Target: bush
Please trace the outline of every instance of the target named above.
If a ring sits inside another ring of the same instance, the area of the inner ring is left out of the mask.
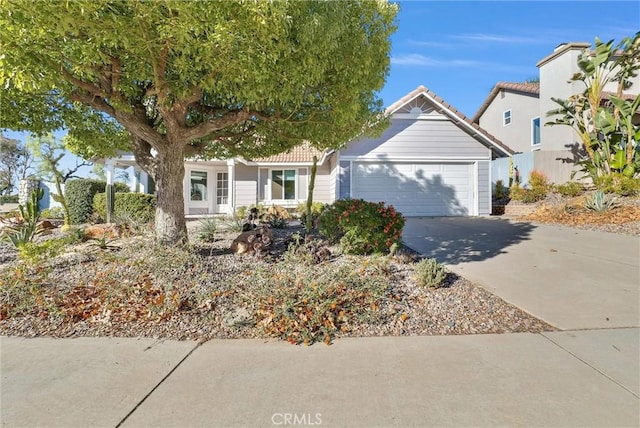
[[[538,171],[534,170],[530,173],[529,182],[530,188],[520,187],[517,183],[512,185],[509,192],[510,199],[527,203],[533,203],[544,199],[551,187],[546,176]]]
[[[7,204],[10,203],[14,204],[19,202],[19,196],[17,195],[1,195],[0,198],[0,205],[7,203]]]
[[[632,196],[640,194],[640,178],[632,178],[619,173],[613,173],[609,175],[596,178],[594,183],[597,188],[604,191],[606,193],[613,193],[622,196]]]
[[[18,256],[20,260],[30,263],[36,263],[45,261],[54,258],[59,255],[63,247],[67,244],[66,240],[62,238],[50,239],[41,243],[27,242],[19,246],[18,251]]]
[[[584,190],[584,188],[582,184],[578,182],[568,182],[561,185],[556,185],[554,190],[563,196],[568,197],[574,197],[578,196],[582,194]]]
[[[598,190],[589,198],[585,202],[585,207],[586,209],[598,212],[604,212],[608,211],[616,206],[615,198],[607,198],[602,190]]]
[[[312,224],[316,223],[318,219],[322,213],[325,207],[325,204],[318,202],[313,202],[311,208]],[[299,216],[300,220],[303,225],[306,224],[306,215],[307,203],[301,203],[297,206],[296,210]]]
[[[114,216],[119,217],[127,217],[135,221],[142,223],[149,223],[155,219],[156,199],[155,195],[139,193],[115,193],[114,204]],[[106,218],[106,193],[97,193],[94,197],[92,207],[93,211],[99,215],[102,219]]]
[[[414,269],[415,273],[415,279],[417,284],[423,287],[440,288],[447,275],[444,265],[439,263],[434,259],[423,259],[415,265]]]
[[[62,207],[52,207],[54,208],[49,208],[42,210],[41,214],[41,218],[46,219],[64,219],[64,211]]]
[[[505,198],[507,195],[507,190],[502,181],[503,180],[497,180],[495,184],[494,197],[495,199],[499,200]]]
[[[339,200],[332,204],[327,206],[319,219],[319,232],[335,243],[339,242],[342,250],[349,254],[369,254],[374,252],[383,253],[388,252],[392,245],[400,242],[401,235],[405,220],[403,216],[395,210],[393,206],[385,206],[384,202],[377,203],[369,202],[359,199]]]
[[[92,179],[78,179],[74,180],[70,180],[65,183],[65,196],[69,210],[71,224],[79,224],[87,222],[93,211],[93,199],[95,195],[100,192],[104,192],[106,187],[106,182]],[[121,183],[115,183],[116,192],[129,192],[128,185]]]

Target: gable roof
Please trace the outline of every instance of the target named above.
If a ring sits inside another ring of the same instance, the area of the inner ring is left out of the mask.
[[[493,88],[483,103],[475,114],[471,120],[475,123],[479,123],[479,119],[495,98],[502,90],[510,92],[532,96],[539,97],[540,87],[539,82],[498,82]]]
[[[425,97],[435,106],[438,111],[451,119],[458,126],[465,129],[472,137],[476,137],[484,144],[502,154],[511,155],[515,153],[513,150],[471,120],[447,102],[424,86],[421,85],[389,106],[385,111],[386,115],[392,115],[397,112],[404,106],[421,95]]]

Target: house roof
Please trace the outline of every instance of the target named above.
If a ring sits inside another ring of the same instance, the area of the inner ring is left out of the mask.
[[[267,157],[252,159],[253,162],[258,163],[281,164],[279,163],[298,163],[303,164],[308,163],[312,163],[314,156],[317,156],[320,162],[323,158],[326,152],[318,150],[307,143],[302,143],[304,144],[295,147],[286,152]]]
[[[552,53],[539,61],[535,64],[538,68],[559,56],[570,50],[582,50],[587,49],[591,47],[591,43],[581,42],[570,42],[566,43],[563,43],[557,46]]]
[[[493,88],[483,103],[475,114],[471,120],[475,123],[479,123],[479,119],[495,98],[502,90],[522,94],[539,97],[539,82],[498,82]]]
[[[489,145],[497,148],[499,152],[506,154],[515,154],[513,150],[471,120],[461,112],[424,86],[421,85],[389,106],[386,110],[386,115],[392,115],[408,103],[414,99],[421,95],[432,101],[441,112],[470,131],[477,135]]]

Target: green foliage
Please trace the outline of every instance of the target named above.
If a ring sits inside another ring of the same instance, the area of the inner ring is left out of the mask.
[[[117,149],[136,152],[139,164],[153,175],[160,198],[159,212],[173,221],[157,222],[158,239],[170,245],[183,238],[185,225],[181,211],[183,194],[172,191],[184,180],[181,170],[166,167],[182,162],[187,148],[190,156],[226,159],[237,155],[249,159],[280,153],[306,142],[316,147],[337,147],[362,135],[380,132],[388,123],[379,94],[390,68],[390,38],[396,27],[397,5],[386,1],[348,2],[317,2],[292,0],[243,2],[235,1],[216,2],[190,1],[101,3],[91,0],[77,0],[70,2],[41,2],[37,8],[25,1],[0,2],[0,44],[3,48],[0,82],[4,94],[0,99],[0,127],[40,134],[63,128],[69,130],[66,146],[86,158],[112,156]]]
[[[40,243],[26,242],[18,247],[18,256],[20,260],[30,263],[39,263],[54,258],[59,255],[62,249],[67,243],[65,239],[61,238],[57,239],[49,239]]]
[[[615,198],[608,198],[602,190],[598,190],[589,198],[585,202],[585,208],[594,211],[599,212],[603,212],[608,211],[616,206]]]
[[[148,194],[129,192],[131,193],[115,193],[114,206],[114,217],[120,217],[127,216],[133,220],[140,223],[150,223],[155,219],[156,201],[156,196]],[[97,193],[93,198],[92,210],[98,214],[102,219],[106,218],[106,193]]]
[[[586,50],[579,56],[577,65],[580,71],[570,79],[581,83],[586,87],[583,93],[575,94],[566,100],[551,98],[560,107],[546,114],[555,116],[555,120],[546,124],[570,126],[576,131],[580,138],[587,157],[577,163],[585,175],[590,177],[594,182],[599,178],[614,173],[619,173],[629,177],[637,176],[640,172],[640,125],[634,123],[633,118],[640,106],[640,93],[633,99],[628,99],[622,96],[623,91],[630,87],[640,68],[640,63],[637,59],[640,54],[640,31],[631,38],[627,37],[614,46],[613,40],[606,43],[596,38],[593,50]],[[616,95],[607,96],[606,92],[613,83],[617,85]],[[609,99],[609,103],[603,103],[605,98]]]
[[[316,223],[318,219],[324,210],[325,204],[318,202],[313,202],[311,207],[312,217],[312,223]],[[306,208],[306,203],[301,203],[297,206],[296,210],[302,224],[305,224],[307,215],[306,214],[307,209]]]
[[[42,210],[41,215],[42,219],[64,219],[64,211],[62,207],[52,207],[54,208],[49,208]]]
[[[18,206],[19,212],[18,216],[20,223],[13,226],[5,227],[2,231],[2,237],[10,242],[14,247],[18,248],[26,243],[31,242],[34,238],[43,232],[39,225],[40,215],[39,203],[44,195],[44,188],[39,188],[32,191],[26,203],[26,207],[22,205]]]
[[[502,181],[503,180],[497,180],[495,184],[494,194],[494,198],[499,200],[505,198],[507,195],[507,189],[504,185]]]
[[[606,193],[613,193],[622,196],[634,196],[640,194],[640,177],[637,178],[629,177],[619,173],[614,173],[607,176],[597,177],[594,183],[598,189],[602,190]]]
[[[242,219],[246,218],[248,210],[249,209],[245,206],[241,206],[236,209],[235,217]]]
[[[89,179],[76,179],[67,181],[65,188],[65,195],[68,205],[71,224],[81,224],[87,222],[93,211],[93,201],[94,195],[105,190],[106,183],[101,181]]]
[[[553,186],[555,191],[563,196],[568,197],[575,197],[581,195],[584,191],[584,187],[580,182],[571,181],[560,185]]]
[[[103,236],[90,238],[89,240],[92,246],[98,249],[103,250],[109,250],[118,248],[112,244],[114,242],[118,239],[114,238],[110,238],[106,233],[102,235]]]
[[[355,323],[358,317],[372,319],[376,317],[376,307],[384,296],[387,287],[386,270],[376,263],[367,263],[357,259],[353,259],[342,265],[325,264],[315,265],[311,267],[305,264],[288,264],[277,270],[261,268],[252,273],[251,281],[261,286],[258,294],[251,303],[257,307],[256,312],[257,324],[269,335],[283,339],[295,344],[310,344],[321,341],[329,344],[336,335],[343,331],[348,331],[350,324]]]
[[[509,190],[509,195],[510,199],[527,203],[533,203],[544,199],[551,188],[551,186],[548,182],[547,177],[539,171],[534,170],[530,172],[529,183],[530,188],[522,187],[517,183],[514,183]]]
[[[395,243],[400,243],[402,229],[405,223],[404,217],[391,206],[387,206],[382,202],[378,203],[368,202],[361,199],[347,199],[339,200],[332,204],[327,206],[319,219],[319,232],[334,242],[339,242],[342,250],[348,254],[369,254],[374,252],[381,253],[388,252],[390,247]]]
[[[64,239],[67,244],[74,244],[79,243],[86,242],[88,238],[84,228],[72,227],[66,232]]]
[[[0,195],[0,205],[4,204],[13,203],[18,203],[19,201],[19,196],[17,195]]]
[[[444,265],[431,258],[426,258],[415,264],[414,269],[415,274],[414,277],[417,284],[422,287],[436,288],[440,288],[447,275],[446,269]]]
[[[215,218],[207,218],[200,220],[199,225],[198,238],[203,241],[207,242],[211,242],[215,241],[216,236],[218,229],[217,222]]]

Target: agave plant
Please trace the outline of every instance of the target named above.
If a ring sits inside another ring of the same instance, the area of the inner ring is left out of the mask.
[[[616,206],[616,198],[607,198],[602,190],[598,190],[593,194],[591,198],[587,199],[585,203],[585,208],[593,211],[600,212],[604,212],[610,210]]]
[[[29,198],[26,203],[27,206],[19,205],[19,216],[20,224],[5,228],[2,232],[3,237],[10,242],[17,248],[26,243],[31,242],[34,238],[42,233],[43,229],[39,226],[40,214],[39,203],[44,195],[44,189],[40,188],[32,191]]]

